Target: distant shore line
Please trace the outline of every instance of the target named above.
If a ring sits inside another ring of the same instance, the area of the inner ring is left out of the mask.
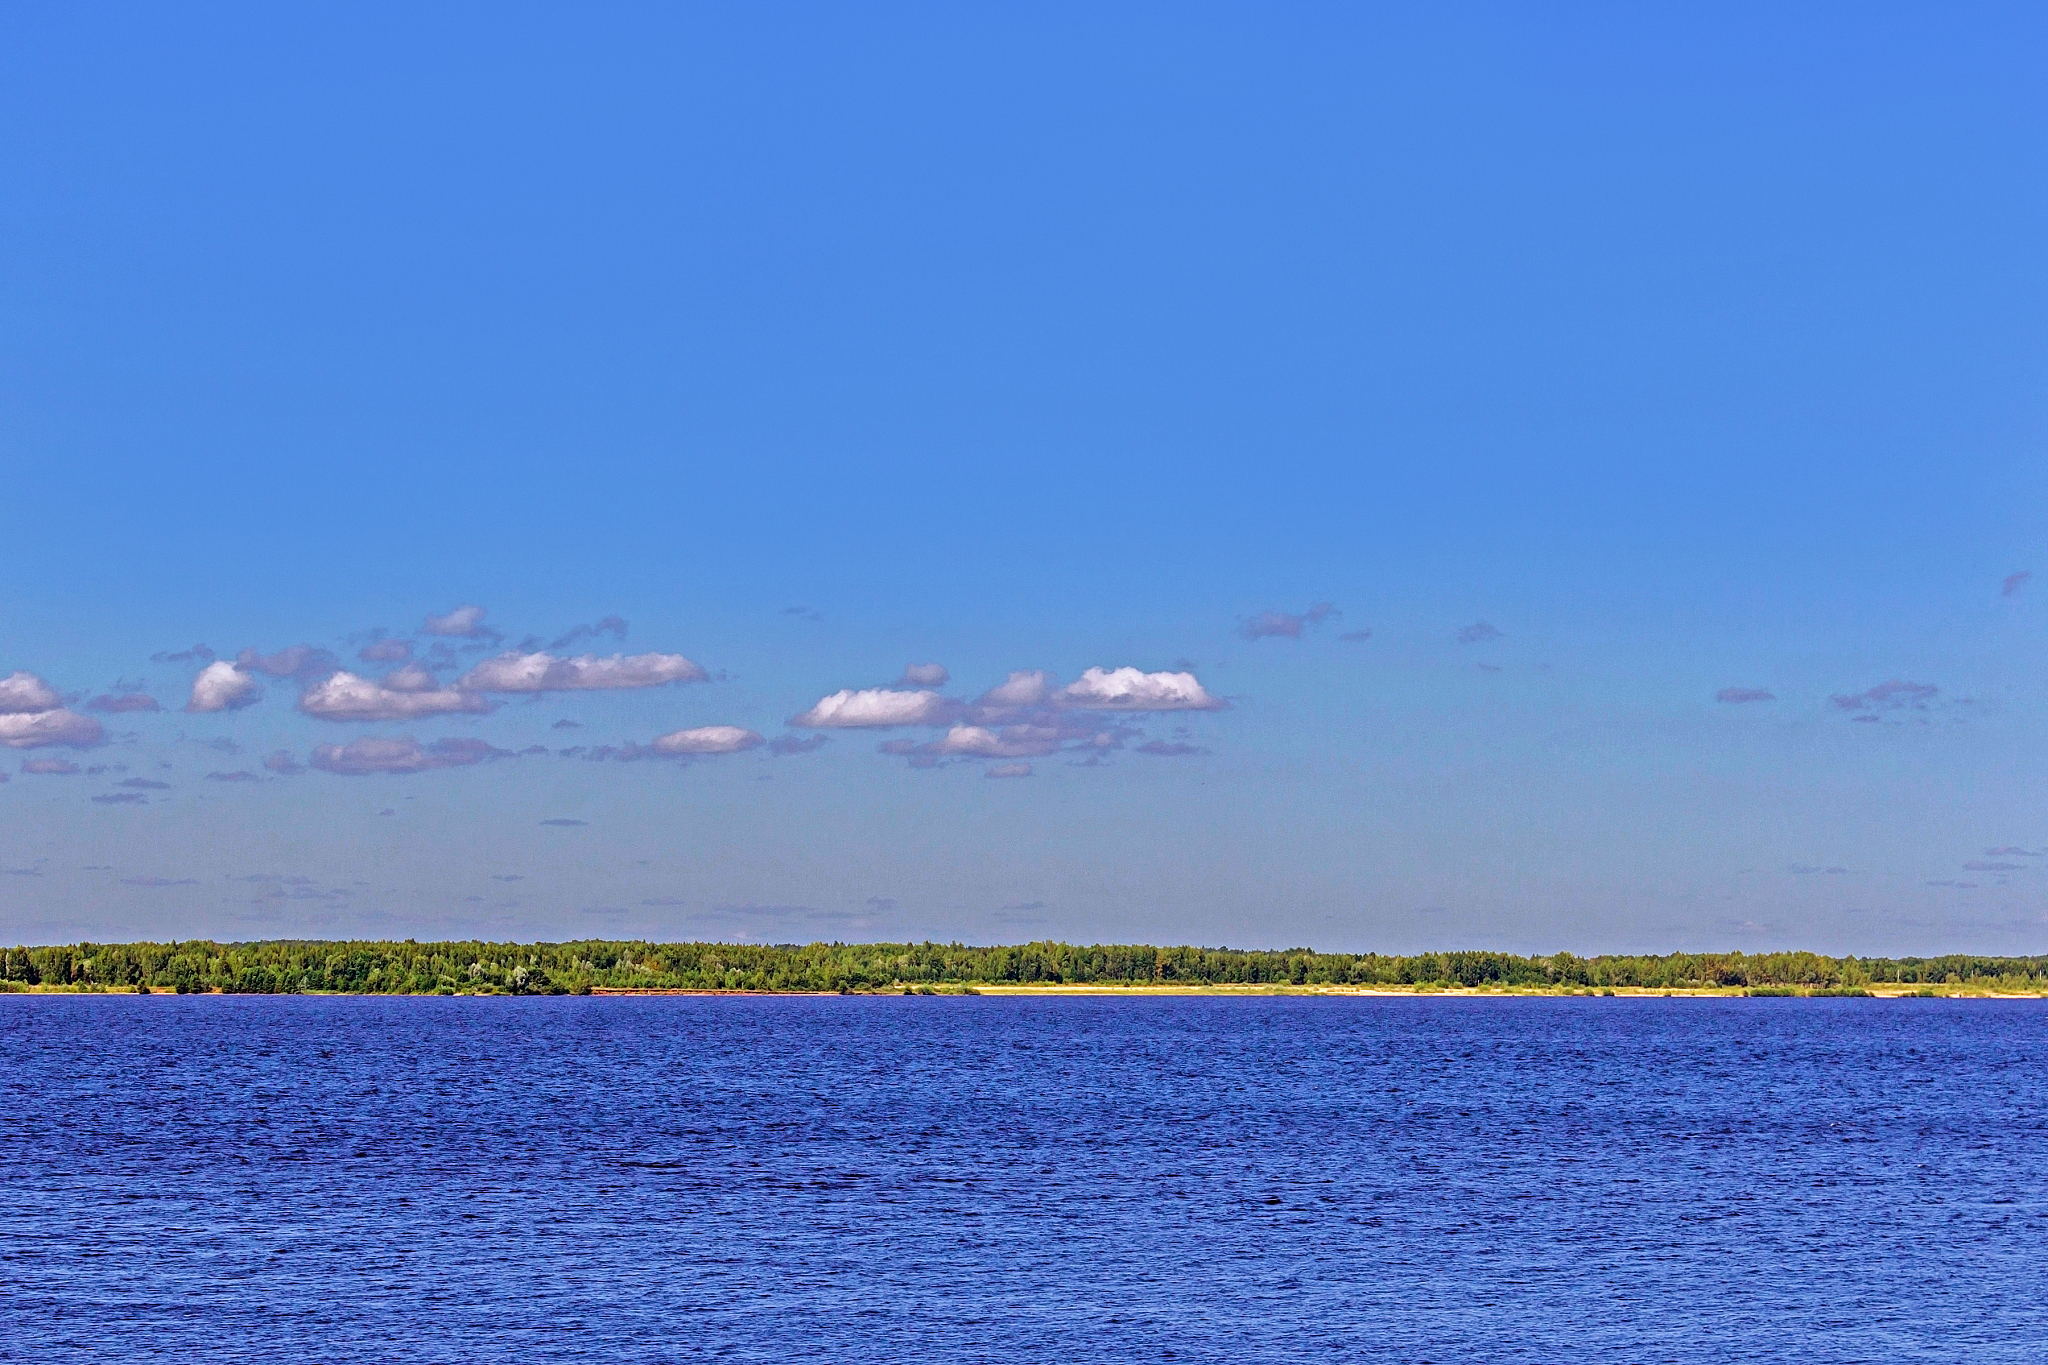
[[[866,994],[1528,996],[2048,996],[2048,956],[1831,957],[1807,952],[1527,956],[1487,951],[1448,951],[1405,955],[1041,942],[1013,945],[830,943],[766,945],[595,940],[549,943],[463,941],[271,940],[240,942],[192,940],[168,943],[84,943],[0,949],[0,992],[436,995]]]
[[[971,982],[820,991],[809,990],[601,987],[545,994],[610,998],[881,998],[907,996],[956,996],[1054,998],[1232,998],[1529,999],[1607,998],[1624,999],[1679,999],[1810,998],[2048,1000],[2048,989],[2028,991],[1965,986],[1903,987],[1888,984],[1852,989],[1745,988],[1668,988],[1626,987],[1605,989],[1524,987],[1336,986],[1166,984],[1162,985],[1101,983],[1058,985]],[[180,995],[219,997],[255,993],[219,989],[179,990],[150,986],[32,985],[0,983],[0,995],[67,997],[86,995],[163,997]],[[313,989],[259,994],[359,998],[514,997],[523,993],[495,990],[359,991]]]

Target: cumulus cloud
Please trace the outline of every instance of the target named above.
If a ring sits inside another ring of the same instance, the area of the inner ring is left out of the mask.
[[[1314,603],[1306,612],[1292,613],[1269,609],[1246,619],[1241,623],[1240,632],[1247,640],[1277,637],[1299,639],[1307,629],[1331,617],[1342,615],[1329,602]]]
[[[161,711],[161,706],[154,698],[144,694],[132,693],[128,694],[105,694],[94,698],[86,703],[86,709],[103,714],[117,714]]]
[[[147,804],[147,798],[138,792],[129,791],[95,795],[90,798],[91,802],[107,805],[136,804]]]
[[[214,660],[215,652],[209,647],[202,643],[177,652],[159,652],[151,656],[152,662],[163,663],[178,663]]]
[[[238,654],[235,663],[241,669],[275,678],[288,678],[303,681],[333,673],[338,666],[338,660],[331,652],[306,644],[298,644],[268,656],[253,649],[245,649]]]
[[[1715,699],[1718,703],[1729,704],[1738,704],[1776,701],[1775,695],[1767,690],[1748,687],[1732,686],[1723,688],[1716,692]]]
[[[19,769],[26,774],[51,775],[74,775],[81,771],[79,765],[66,759],[52,757],[48,758],[34,758],[23,761]]]
[[[716,725],[680,730],[657,737],[650,746],[656,753],[667,756],[706,755],[734,753],[758,747],[765,742],[763,736],[751,730],[729,725]]]
[[[1112,669],[1088,668],[1077,681],[1054,694],[1054,705],[1078,709],[1136,712],[1221,709],[1224,703],[1207,693],[1192,673],[1180,672],[1147,673],[1129,666]]]
[[[414,693],[434,692],[441,690],[441,683],[434,673],[419,663],[409,663],[386,674],[380,684],[389,691]]]
[[[991,779],[1009,779],[1030,777],[1033,773],[1032,765],[1027,762],[990,764],[984,771],[984,777]]]
[[[2030,571],[2017,571],[2007,576],[2002,582],[2001,595],[2009,597],[2017,594],[2023,590],[2033,575]]]
[[[409,737],[391,739],[362,738],[343,745],[317,745],[312,752],[311,766],[337,775],[408,774],[438,769],[475,765],[491,758],[510,756],[479,739],[441,739],[426,747]]]
[[[391,678],[379,683],[343,670],[305,690],[298,702],[299,709],[309,716],[332,721],[369,722],[413,719],[445,714],[489,712],[493,704],[472,692],[438,687],[430,675],[423,675],[434,690],[418,690],[412,685],[417,682],[417,666],[411,666],[392,676],[404,686],[390,687]]]
[[[912,663],[905,666],[899,683],[914,687],[941,687],[951,680],[949,672],[943,665],[935,663]]]
[[[1063,738],[1060,732],[1049,727],[1011,726],[999,731],[980,726],[960,724],[951,727],[941,739],[919,747],[919,751],[937,756],[949,756],[1014,759],[1049,755],[1057,751]]]
[[[986,692],[977,701],[976,708],[989,711],[1028,708],[1044,705],[1050,697],[1055,681],[1050,673],[1034,670],[1012,671],[1004,682]]]
[[[942,724],[955,712],[956,705],[932,690],[844,689],[825,697],[788,723],[804,728],[884,728],[912,725]]]
[[[594,623],[578,625],[550,644],[549,649],[560,650],[580,640],[607,634],[622,642],[627,636],[628,622],[616,615],[609,615]]]
[[[767,744],[768,753],[777,756],[787,756],[812,752],[830,742],[830,736],[816,735],[804,737],[783,734]]]
[[[61,709],[24,713],[0,713],[0,745],[18,749],[47,747],[92,748],[105,743],[105,733],[100,721]]]
[[[390,638],[371,641],[358,652],[358,659],[370,663],[389,663],[402,662],[411,658],[413,653],[413,646],[410,640]]]
[[[1457,635],[1457,641],[1462,644],[1481,643],[1503,638],[1503,632],[1488,622],[1482,620],[1462,628]]]
[[[487,613],[485,608],[473,604],[459,606],[444,615],[427,615],[423,627],[424,633],[440,637],[463,638],[477,638],[496,634],[483,623]]]
[[[1881,683],[1863,692],[1854,694],[1836,694],[1830,698],[1835,707],[1841,710],[1891,710],[1903,708],[1925,709],[1940,690],[1934,685],[1892,679]]]
[[[213,771],[205,775],[206,780],[225,783],[247,783],[258,782],[262,780],[257,774],[246,770],[236,770],[232,771]]]
[[[63,698],[44,680],[36,675],[23,671],[18,671],[0,679],[0,715],[48,712],[63,706]]]
[[[234,664],[224,661],[217,661],[207,665],[194,680],[186,711],[193,713],[206,713],[242,709],[261,699],[262,689],[251,675]]]
[[[266,756],[262,761],[263,767],[268,771],[286,776],[297,775],[305,770],[287,750],[277,750]]]
[[[705,681],[708,675],[703,668],[680,654],[659,654],[558,657],[544,652],[526,653],[510,652],[480,663],[456,683],[456,687],[474,691],[526,693],[572,690],[617,690],[649,687],[672,683]]]

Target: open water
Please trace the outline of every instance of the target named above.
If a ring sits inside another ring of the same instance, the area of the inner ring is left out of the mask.
[[[435,999],[15,996],[0,1003],[0,1358],[41,1360],[488,1361],[514,1360],[1291,1361],[1324,1357],[1432,1362],[2048,1361],[2048,1010],[2039,1003],[1851,1000],[743,998]]]

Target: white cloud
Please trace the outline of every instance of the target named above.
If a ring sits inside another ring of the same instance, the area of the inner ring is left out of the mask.
[[[206,666],[195,678],[186,710],[195,714],[240,709],[255,703],[262,695],[261,688],[250,674],[233,664],[225,661],[217,661]]]
[[[944,686],[950,679],[949,671],[942,665],[935,663],[913,663],[905,666],[901,680],[902,683],[918,687],[935,687]]]
[[[383,687],[391,691],[413,693],[433,692],[442,688],[439,679],[425,667],[416,662],[407,664],[386,674],[381,681]]]
[[[311,766],[337,775],[408,774],[444,768],[473,765],[506,752],[477,739],[444,739],[424,747],[412,738],[363,738],[344,745],[316,745],[311,756]]]
[[[332,672],[339,665],[336,657],[329,651],[306,644],[299,644],[266,656],[252,648],[241,651],[235,662],[243,670],[263,673],[274,678],[294,678],[303,681]]]
[[[984,777],[991,779],[1009,779],[1030,777],[1033,773],[1032,765],[1028,762],[992,764],[984,770]]]
[[[0,715],[46,712],[60,708],[63,699],[42,678],[24,671],[18,671],[0,680]]]
[[[1191,672],[1146,673],[1129,666],[1112,669],[1090,668],[1079,679],[1054,695],[1054,705],[1077,709],[1137,712],[1142,711],[1201,710],[1220,709],[1224,704],[1207,692]]]
[[[1054,680],[1050,674],[1041,670],[1013,671],[1004,683],[990,690],[979,699],[977,705],[992,708],[1017,708],[1038,706],[1044,704],[1051,692]]]
[[[92,748],[105,742],[104,728],[98,720],[60,708],[37,712],[0,714],[0,745],[18,749],[49,747]]]
[[[921,752],[944,756],[963,756],[1001,758],[1015,758],[1045,756],[1056,752],[1064,737],[1058,730],[1049,727],[1027,726],[1006,727],[1001,733],[984,727],[964,724],[951,727],[941,739],[921,747]]]
[[[844,689],[823,698],[807,711],[791,720],[791,725],[807,728],[879,728],[923,724],[942,724],[953,712],[953,704],[936,692],[925,690],[908,691],[883,688],[856,690]]]
[[[425,618],[424,633],[445,637],[472,638],[491,633],[483,624],[486,613],[485,608],[475,605],[462,605],[443,615],[430,615]]]
[[[680,654],[659,654],[559,657],[543,652],[524,654],[509,652],[479,664],[455,685],[473,691],[534,693],[547,691],[632,689],[681,682],[705,681],[708,676],[704,669]]]
[[[393,687],[343,671],[309,688],[299,697],[298,708],[307,715],[328,720],[362,722],[414,719],[433,715],[489,712],[493,704],[474,693],[455,689],[415,690]]]
[[[724,724],[680,730],[660,736],[652,741],[651,748],[657,753],[670,756],[723,754],[745,751],[765,743],[763,735],[748,729]]]

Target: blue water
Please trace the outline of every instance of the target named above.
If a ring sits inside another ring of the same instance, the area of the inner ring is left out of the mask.
[[[1324,1356],[1422,1361],[2048,1360],[2048,1010],[2038,1003],[1838,1000],[725,998],[414,999],[15,997],[0,998],[0,1358],[314,1361],[691,1360],[1293,1361]]]

